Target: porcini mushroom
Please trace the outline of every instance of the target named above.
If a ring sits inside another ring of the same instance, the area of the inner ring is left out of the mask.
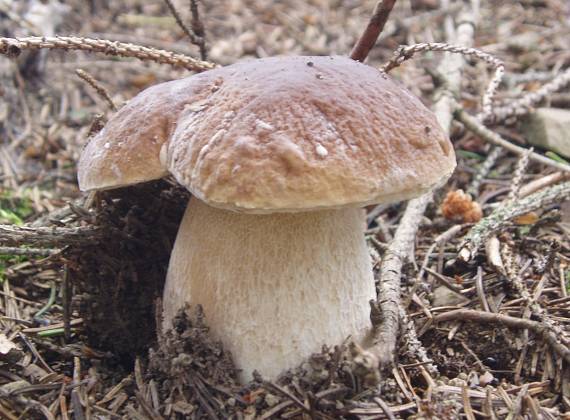
[[[145,90],[125,105],[85,147],[79,163],[79,183],[82,190],[114,188],[163,177],[170,173],[193,194],[181,224],[170,261],[163,300],[165,325],[186,303],[202,305],[212,334],[223,342],[246,380],[256,368],[265,378],[273,378],[320,349],[323,344],[338,345],[349,336],[360,341],[369,329],[369,300],[375,297],[373,273],[363,233],[362,207],[369,204],[404,200],[422,194],[447,180],[456,165],[453,148],[431,112],[418,99],[378,70],[345,57],[281,57],[242,62],[182,79],[160,84]]]

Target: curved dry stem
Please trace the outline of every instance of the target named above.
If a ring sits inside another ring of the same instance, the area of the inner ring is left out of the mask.
[[[489,64],[496,71],[486,90],[482,100],[482,111],[479,119],[486,120],[493,112],[492,101],[494,95],[501,81],[505,71],[503,62],[495,57],[478,49],[445,43],[420,43],[408,46],[403,46],[396,50],[392,59],[380,68],[381,71],[387,72],[399,66],[405,61],[412,58],[417,52],[436,51],[454,53],[477,58]]]

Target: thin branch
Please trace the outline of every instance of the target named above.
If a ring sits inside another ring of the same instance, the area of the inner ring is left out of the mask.
[[[206,59],[205,46],[205,42],[203,38],[196,33],[191,30],[183,21],[178,11],[175,7],[171,0],[164,0],[167,6],[171,13],[174,17],[176,22],[189,39],[190,39],[191,43],[199,47],[200,49],[201,58],[204,60]]]
[[[84,244],[97,238],[100,237],[101,229],[94,227],[77,227],[73,228],[55,227],[40,227],[34,228],[21,226],[7,225],[0,225],[0,242],[5,246],[28,246],[58,248],[69,245],[80,244]]]
[[[200,17],[199,11],[198,4],[197,0],[190,0],[190,6],[192,17],[191,26],[194,33],[199,37],[201,41],[199,45],[202,60],[207,60],[206,36],[204,26]]]
[[[533,106],[539,103],[548,96],[555,92],[556,92],[570,84],[570,68],[558,74],[553,80],[545,84],[535,92],[531,92],[518,99],[514,100],[505,106],[495,109],[492,114],[486,116],[485,121],[495,123],[502,121],[513,116],[519,116],[527,114],[531,112]]]
[[[487,155],[485,160],[479,167],[477,173],[473,178],[466,192],[473,197],[477,197],[479,194],[479,189],[482,183],[485,178],[489,173],[499,157],[502,153],[503,148],[499,147],[494,147]]]
[[[433,322],[437,323],[456,320],[477,322],[482,323],[494,323],[503,325],[509,328],[524,329],[528,329],[540,336],[551,346],[554,351],[568,363],[570,363],[570,349],[560,342],[556,334],[544,325],[538,322],[527,319],[518,318],[501,314],[465,309],[459,309],[438,315],[433,318]]]
[[[0,255],[24,255],[28,256],[32,255],[41,256],[50,256],[61,251],[57,249],[41,248],[24,248],[4,246],[0,246]]]
[[[381,325],[375,325],[373,331],[372,346],[367,350],[378,358],[381,367],[386,367],[392,364],[394,359],[396,344],[399,335],[400,315],[400,283],[402,266],[409,255],[415,241],[415,236],[422,216],[428,204],[432,198],[432,194],[430,193],[410,201],[399,224],[393,240],[383,258],[381,268],[381,280],[379,284],[380,290],[377,304],[381,317]]]
[[[528,166],[530,153],[534,152],[532,146],[531,148],[526,150],[526,151],[520,158],[517,163],[517,166],[511,180],[511,189],[507,198],[504,203],[505,203],[517,200],[520,196],[520,191],[522,180],[526,172]]]
[[[480,118],[484,119],[492,113],[492,99],[501,81],[505,71],[503,62],[495,57],[478,49],[444,43],[420,43],[401,47],[394,53],[394,57],[380,68],[381,71],[387,72],[399,66],[404,62],[410,59],[419,52],[434,51],[439,51],[453,53],[477,58],[487,63],[493,67],[495,71],[494,75],[486,90],[482,100],[482,112]]]
[[[77,68],[76,73],[78,77],[79,77],[94,89],[99,96],[105,100],[113,111],[117,111],[117,108],[106,89],[98,83],[96,79],[91,75],[85,71]]]
[[[366,28],[358,40],[350,54],[351,58],[357,61],[363,62],[366,58],[376,42],[385,25],[396,2],[396,0],[382,0],[377,3],[373,12],[373,14]]]
[[[472,116],[458,106],[458,107],[455,111],[454,115],[457,120],[463,123],[465,127],[485,140],[502,147],[518,155],[522,156],[527,153],[528,149],[515,145],[502,138],[500,135],[488,129],[476,118]],[[570,165],[558,162],[541,155],[534,152],[529,153],[529,159],[539,162],[565,172],[570,172]]]
[[[59,37],[46,37],[0,38],[0,53],[9,57],[14,58],[20,55],[23,50],[57,49],[64,50],[77,50],[100,53],[111,56],[136,58],[145,61],[151,61],[162,64],[167,64],[176,67],[184,68],[191,71],[200,72],[215,68],[217,65],[213,63],[199,60],[189,56],[168,51],[146,47],[134,44],[117,42],[89,38],[57,36]]]

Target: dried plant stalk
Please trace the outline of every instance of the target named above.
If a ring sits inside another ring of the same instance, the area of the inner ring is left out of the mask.
[[[502,147],[518,155],[523,155],[527,153],[527,149],[513,144],[503,138],[498,134],[488,129],[476,118],[470,115],[458,105],[454,114],[456,119],[465,125],[465,127],[483,139],[494,144]],[[541,155],[534,152],[529,152],[529,159],[539,162],[565,172],[570,172],[570,165],[558,162]]]
[[[474,48],[466,47],[444,43],[420,43],[401,47],[394,53],[394,57],[387,63],[380,68],[381,71],[387,72],[399,66],[404,62],[410,59],[416,54],[420,52],[433,51],[438,51],[454,53],[477,58],[489,64],[495,69],[495,73],[487,88],[482,100],[482,104],[483,110],[481,114],[481,119],[485,119],[488,115],[492,114],[492,99],[501,81],[505,71],[503,62],[497,58],[489,54]]]
[[[88,38],[76,37],[56,36],[58,37],[44,37],[0,38],[0,53],[13,58],[18,57],[23,50],[57,49],[70,51],[73,50],[78,50],[120,57],[130,57],[139,59],[145,61],[151,61],[162,64],[167,64],[176,67],[184,68],[191,71],[200,72],[216,68],[215,64],[210,62],[199,60],[189,56],[168,51],[133,44]]]
[[[491,115],[487,115],[485,119],[488,122],[492,122],[494,123],[502,121],[510,117],[524,115],[531,112],[531,107],[537,104],[551,94],[556,92],[570,84],[570,69],[566,69],[565,71],[559,74],[551,81],[545,84],[540,88],[537,91],[529,93],[522,97],[513,101],[505,106],[496,108]]]
[[[196,20],[196,16],[199,22],[199,17],[197,5],[194,1],[191,4],[192,12],[193,16],[192,29],[185,25],[180,15],[171,0],[164,0],[167,6],[174,17],[178,25],[186,35],[190,39],[191,43],[199,47],[201,57],[204,61],[207,57],[207,53],[205,45],[205,40],[203,36],[203,30],[201,34],[196,33],[194,23]]]
[[[76,72],[77,75],[94,89],[98,95],[106,101],[109,106],[113,111],[117,111],[117,108],[109,94],[105,88],[99,84],[95,78],[91,75],[85,71],[81,69],[77,69]]]

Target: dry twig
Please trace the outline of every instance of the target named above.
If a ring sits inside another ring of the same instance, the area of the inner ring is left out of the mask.
[[[400,281],[402,265],[409,255],[414,243],[416,233],[422,216],[428,204],[432,198],[432,194],[428,193],[421,197],[410,201],[400,222],[394,238],[382,260],[380,288],[377,305],[381,316],[381,325],[375,325],[373,330],[372,347],[367,349],[378,358],[381,367],[389,367],[393,362],[397,338],[399,334],[400,316]]]
[[[0,225],[0,242],[6,246],[20,246],[24,245],[28,246],[45,247],[56,247],[78,244],[83,244],[87,241],[91,241],[100,236],[100,229],[95,227],[76,227],[72,228],[60,227],[55,227],[51,228],[45,227],[40,227],[34,228],[22,226],[22,227],[11,225]]]
[[[134,44],[87,38],[58,36],[59,37],[44,37],[0,38],[0,53],[9,57],[14,58],[20,55],[23,50],[57,49],[66,50],[77,50],[100,53],[112,56],[136,58],[145,61],[151,61],[162,64],[166,64],[187,69],[191,71],[200,72],[216,68],[215,64],[206,61],[202,61],[182,54],[176,54],[169,51],[156,49],[142,46]]]
[[[199,47],[202,60],[207,60],[206,36],[204,26],[200,17],[198,5],[198,0],[190,0],[190,7],[192,16],[191,25],[193,32],[200,38],[200,42]]]
[[[527,149],[513,144],[504,139],[498,134],[488,129],[476,118],[470,115],[458,105],[458,106],[454,114],[456,119],[464,124],[465,127],[485,140],[502,147],[518,155],[523,155],[527,153]],[[570,165],[564,164],[533,152],[529,153],[529,159],[533,160],[552,167],[566,172],[570,172]]]
[[[504,73],[504,65],[502,61],[491,55],[477,49],[463,46],[454,45],[446,43],[420,43],[401,47],[394,53],[394,57],[387,63],[380,68],[381,71],[387,72],[399,66],[405,61],[411,59],[417,52],[436,51],[441,51],[469,56],[477,58],[491,65],[495,70],[495,75],[489,84],[483,97],[482,104],[483,109],[481,118],[483,119],[492,113],[492,100],[497,88],[501,81]]]
[[[202,60],[206,60],[207,57],[205,45],[205,41],[203,37],[189,28],[183,21],[180,15],[171,0],[164,0],[168,8],[174,17],[178,25],[194,45],[196,45],[199,47]],[[197,6],[195,2],[192,2],[193,22],[194,24],[194,8],[197,14]]]
[[[502,121],[513,116],[519,116],[527,114],[532,111],[532,107],[553,93],[558,91],[566,86],[570,83],[570,68],[559,74],[551,81],[543,85],[541,88],[534,92],[529,93],[521,98],[513,101],[505,106],[496,108],[492,114],[486,115],[485,121],[495,123]]]
[[[350,54],[351,58],[357,61],[363,62],[366,58],[376,42],[385,25],[396,2],[396,0],[382,0],[377,3],[375,7],[371,18],[366,28],[358,40]]]
[[[91,75],[85,71],[77,68],[76,73],[77,75],[94,89],[98,95],[104,99],[108,104],[113,111],[117,111],[117,108],[106,89],[98,83],[96,79]]]

